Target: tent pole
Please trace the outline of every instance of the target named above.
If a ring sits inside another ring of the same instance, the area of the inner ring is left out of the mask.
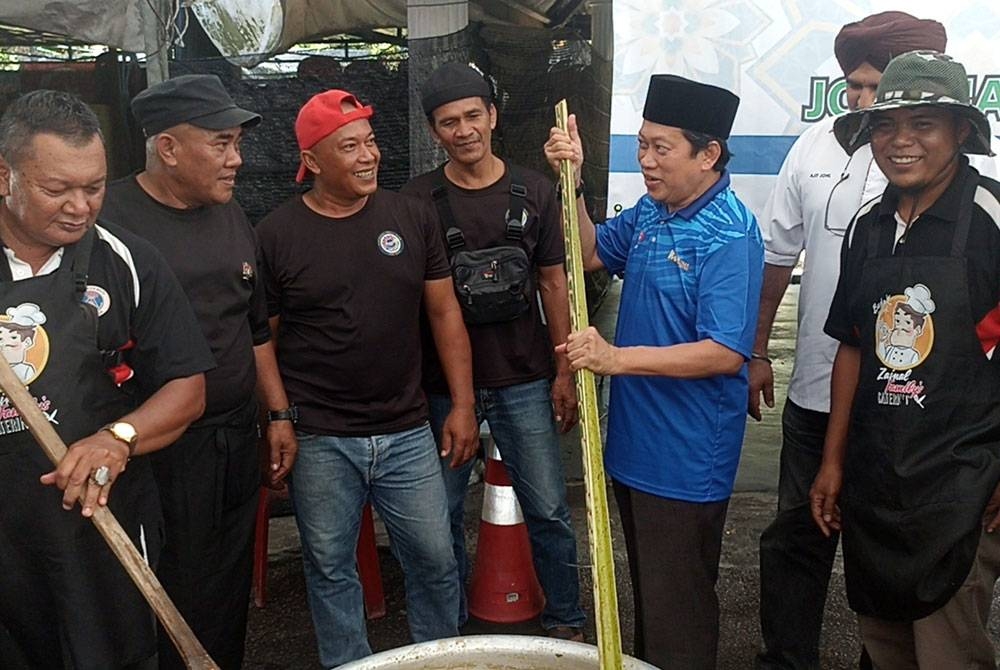
[[[449,61],[469,62],[470,46],[468,28],[468,0],[407,0],[408,32],[408,64],[410,111],[410,175],[414,176],[432,169],[444,162],[446,155],[433,139],[427,127],[427,122],[420,103],[420,88],[427,78],[438,66]]]
[[[168,39],[168,27],[166,23],[172,15],[171,6],[173,0],[138,0],[140,7],[146,56],[146,64],[147,86],[151,86],[169,78],[168,59],[169,44]]]

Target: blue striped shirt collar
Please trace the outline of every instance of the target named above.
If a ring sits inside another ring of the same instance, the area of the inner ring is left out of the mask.
[[[693,202],[687,206],[670,214],[666,205],[661,202],[655,201],[657,208],[661,211],[661,220],[668,220],[678,216],[686,220],[690,220],[696,216],[700,210],[719,194],[730,186],[730,176],[729,171],[724,169],[719,179],[706,191]]]

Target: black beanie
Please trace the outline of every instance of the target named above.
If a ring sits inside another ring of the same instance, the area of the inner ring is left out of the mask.
[[[421,102],[425,114],[429,115],[440,106],[456,100],[472,97],[484,97],[488,99],[492,98],[492,92],[489,84],[482,74],[466,64],[451,62],[438,67],[428,78],[421,88]]]

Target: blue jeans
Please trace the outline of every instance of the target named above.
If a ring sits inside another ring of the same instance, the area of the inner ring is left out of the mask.
[[[570,521],[558,434],[551,407],[550,383],[545,379],[507,387],[475,389],[477,419],[486,420],[503,460],[524,515],[530,539],[535,569],[546,598],[546,604],[541,617],[541,625],[547,629],[559,626],[581,627],[586,618],[579,604],[579,585],[576,540]],[[472,462],[456,469],[450,468],[450,456],[440,460],[448,496],[454,554],[457,560],[462,587],[460,623],[467,621],[467,606],[464,588],[468,571],[464,531],[464,503]],[[428,395],[432,428],[437,439],[452,404],[448,396]]]
[[[341,437],[298,433],[299,450],[289,485],[302,544],[307,592],[322,664],[327,669],[371,654],[365,626],[362,591],[356,567],[356,549],[363,506],[369,499],[388,529],[392,551],[404,571],[408,623],[413,640],[419,642],[458,635],[459,590],[458,574],[449,534],[446,497],[435,444],[428,425],[392,434],[363,437]]]

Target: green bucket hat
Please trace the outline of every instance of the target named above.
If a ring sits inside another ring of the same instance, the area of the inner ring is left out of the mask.
[[[877,88],[875,102],[871,107],[846,114],[834,121],[834,134],[839,143],[849,155],[870,141],[870,135],[872,114],[882,111],[924,105],[929,105],[947,108],[969,119],[972,130],[960,148],[961,153],[993,156],[990,146],[991,134],[989,122],[984,114],[974,105],[970,103],[968,78],[964,66],[946,54],[930,51],[912,51],[900,55],[891,60],[884,71]]]

